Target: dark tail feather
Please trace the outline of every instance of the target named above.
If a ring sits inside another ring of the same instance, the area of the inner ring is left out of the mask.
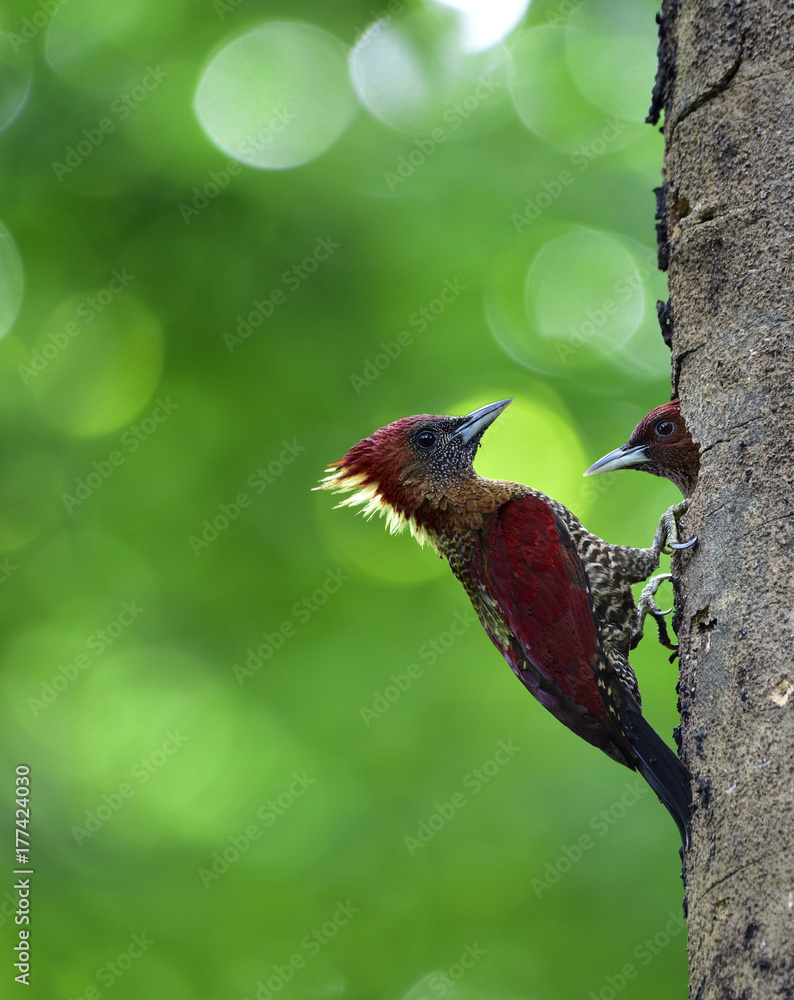
[[[678,827],[685,851],[689,848],[692,797],[691,792],[691,776],[681,761],[639,713],[631,712],[623,720],[624,730],[637,758],[637,767],[643,777],[656,793],[673,818]]]

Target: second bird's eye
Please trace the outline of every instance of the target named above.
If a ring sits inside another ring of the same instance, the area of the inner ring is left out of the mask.
[[[436,442],[436,435],[430,431],[423,431],[418,434],[416,441],[421,448],[427,450],[433,447]]]
[[[663,420],[656,424],[655,431],[658,436],[666,437],[672,435],[675,430],[675,423],[669,420]]]

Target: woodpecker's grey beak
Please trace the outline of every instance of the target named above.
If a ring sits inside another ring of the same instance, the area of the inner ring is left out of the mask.
[[[640,465],[649,460],[643,446],[628,447],[624,445],[601,458],[582,474],[586,476],[613,471],[618,469]]]
[[[464,444],[468,444],[473,438],[484,431],[506,408],[514,400],[511,398],[483,406],[467,415],[461,425],[452,436],[460,438]]]

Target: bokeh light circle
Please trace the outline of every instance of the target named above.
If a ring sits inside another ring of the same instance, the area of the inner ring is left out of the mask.
[[[565,28],[555,25],[544,25],[523,31],[510,45],[509,91],[517,114],[528,129],[557,149],[581,153],[589,158],[622,149],[636,141],[644,134],[645,126],[608,115],[585,99],[572,77],[567,56]]]
[[[529,269],[525,284],[526,311],[541,338],[556,341],[559,357],[564,361],[589,342],[595,350],[608,355],[620,349],[636,331],[642,317],[643,298],[634,261],[619,240],[603,232],[583,230],[560,238],[545,245],[536,256]]]
[[[642,314],[640,322],[631,338],[622,344],[619,350],[610,353],[610,361],[617,367],[633,376],[654,379],[669,368],[669,350],[659,334],[659,323],[656,305],[657,301],[667,301],[669,294],[666,275],[659,271],[656,246],[650,247],[624,237],[619,241],[635,265],[637,289],[642,295]]]
[[[359,99],[371,114],[390,127],[413,136],[430,136],[436,144],[458,136],[489,130],[504,117],[500,113],[508,103],[504,82],[507,69],[507,52],[501,45],[482,53],[468,52],[462,40],[458,18],[449,11],[445,17],[429,10],[419,9],[397,19],[382,19],[371,24],[358,40],[350,54],[350,74]]]
[[[486,316],[495,339],[511,357],[533,371],[547,375],[572,376],[610,367],[644,377],[652,377],[664,363],[655,310],[656,299],[665,297],[663,276],[658,272],[653,252],[619,235],[595,230],[540,224],[523,239],[513,242],[496,258],[488,281],[485,299]]]
[[[163,357],[163,332],[159,320],[124,284],[131,277],[124,268],[114,272],[107,286],[90,294],[75,296],[61,304],[51,315],[36,337],[28,361],[20,373],[43,417],[62,432],[77,436],[101,435],[125,426],[148,401],[160,377]]]
[[[26,102],[30,92],[32,77],[32,62],[29,52],[15,41],[13,43],[9,34],[0,31],[0,133],[4,130],[16,119]]]
[[[517,26],[523,17],[530,0],[435,0],[439,4],[456,10],[460,17],[463,36],[463,47],[469,51],[481,51],[498,43]]]
[[[9,231],[0,222],[0,337],[4,336],[12,326],[16,319],[23,299],[24,289],[24,271],[21,256]]]
[[[288,22],[268,22],[232,40],[212,58],[202,74],[194,100],[195,111],[206,134],[224,152],[243,163],[263,169],[287,169],[311,161],[327,150],[342,135],[357,107],[348,76],[346,62],[341,45],[333,36],[311,25]]]
[[[159,62],[163,54],[162,37],[176,32],[184,14],[184,0],[169,0],[168,4],[155,0],[138,0],[134,3],[107,3],[103,0],[53,0],[54,13],[50,13],[44,48],[46,60],[53,71],[70,83],[89,93],[112,98],[109,110],[115,115],[115,108],[125,103],[125,96],[130,88],[144,86],[148,92],[170,77],[170,66]],[[37,28],[48,14],[46,3],[31,17]]]
[[[567,62],[572,78],[585,97],[603,111],[634,123],[644,123],[650,101],[649,82],[655,78],[657,59],[657,32],[654,15],[658,7],[652,0],[588,0],[574,10],[566,24],[566,46]]]

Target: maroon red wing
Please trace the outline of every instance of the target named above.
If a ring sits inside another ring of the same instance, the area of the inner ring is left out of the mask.
[[[496,511],[483,533],[484,583],[521,649],[502,650],[515,670],[522,655],[539,677],[519,676],[541,702],[570,728],[579,731],[583,711],[605,731],[614,728],[596,683],[599,662],[604,658],[591,600],[585,569],[565,525],[543,500],[529,495],[508,502]],[[565,697],[553,705],[555,688]],[[592,736],[579,733],[593,743],[601,742]]]

